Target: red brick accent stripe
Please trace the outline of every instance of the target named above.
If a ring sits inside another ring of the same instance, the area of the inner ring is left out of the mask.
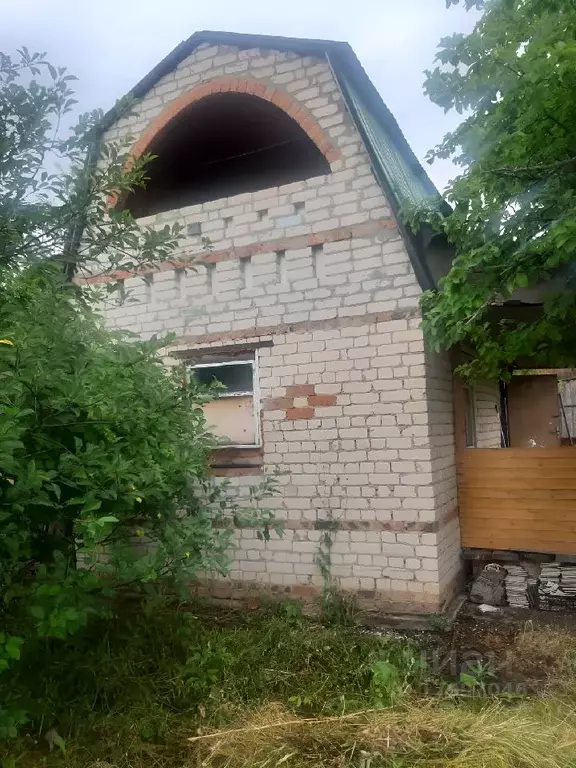
[[[269,584],[260,582],[225,579],[220,580],[212,579],[194,583],[191,587],[197,596],[208,597],[213,600],[227,602],[232,600],[236,603],[240,602],[245,610],[255,611],[272,600],[284,600],[289,596],[309,604],[322,594],[322,587],[311,584]],[[341,590],[353,596],[359,609],[380,616],[384,613],[401,614],[409,614],[421,616],[440,611],[445,601],[437,595],[425,593],[417,593],[400,590],[355,590]],[[453,590],[449,587],[444,589],[444,594],[452,594]]]
[[[427,522],[419,521],[399,521],[395,520],[377,521],[372,521],[356,519],[338,519],[338,530],[345,531],[360,531],[406,533],[436,533],[442,530],[446,524],[446,518]],[[283,527],[288,530],[323,530],[322,521],[288,519],[283,522]]]
[[[310,234],[289,236],[269,241],[251,243],[245,246],[233,247],[220,251],[205,252],[202,256],[203,263],[214,263],[235,258],[247,258],[259,253],[270,253],[282,250],[294,250],[361,237],[367,237],[375,235],[384,230],[397,231],[397,225],[394,219],[386,218],[362,223],[346,227],[337,228]]]
[[[98,284],[161,272],[185,268],[193,263],[214,263],[231,260],[248,258],[259,253],[272,253],[283,250],[293,250],[356,238],[373,236],[384,230],[390,234],[397,231],[397,224],[393,218],[385,218],[345,227],[332,229],[310,234],[289,236],[273,240],[252,243],[242,246],[232,246],[226,249],[215,251],[207,250],[187,259],[166,261],[159,263],[153,267],[144,268],[134,272],[122,271],[116,271],[92,276],[75,278],[78,283]]]
[[[228,92],[246,93],[268,101],[280,108],[296,121],[323,154],[330,163],[340,156],[339,151],[326,136],[323,130],[310,113],[284,90],[262,81],[248,78],[236,77],[219,77],[195,87],[169,102],[159,114],[153,119],[135,144],[131,153],[134,157],[138,157],[146,152],[156,137],[167,125],[174,118],[193,103],[212,94]]]
[[[333,330],[344,327],[360,327],[388,322],[392,320],[419,318],[421,314],[418,307],[414,307],[378,313],[367,313],[366,315],[338,317],[332,319],[303,321],[294,323],[283,323],[273,326],[254,327],[241,330],[191,336],[182,336],[177,338],[169,344],[168,348],[175,346],[180,347],[186,345],[188,349],[169,352],[173,357],[187,357],[200,348],[212,348],[217,349],[222,345],[236,341],[241,342],[250,339],[256,346],[262,338],[269,338],[287,333],[304,332],[319,330]],[[301,394],[288,392],[291,396],[300,397],[312,393],[306,392]]]
[[[345,531],[395,532],[396,533],[433,533],[439,530],[440,523],[437,521],[432,522],[412,521],[409,522],[392,520],[384,521],[371,521],[355,519],[350,519],[346,520],[338,519],[338,530]],[[300,520],[288,520],[283,523],[285,528],[291,530],[322,530],[322,521]]]
[[[446,525],[447,516],[439,520],[426,522],[422,521],[400,521],[392,520],[372,521],[356,519],[337,519],[337,530],[344,531],[387,532],[400,533],[439,533]],[[301,519],[290,519],[282,521],[282,525],[285,530],[299,531],[324,530],[330,525],[334,524],[334,520],[320,521]],[[240,525],[234,527],[250,529],[254,526],[249,525]]]

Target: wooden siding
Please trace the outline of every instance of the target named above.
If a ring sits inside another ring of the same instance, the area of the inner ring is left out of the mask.
[[[458,453],[458,485],[462,547],[511,550],[566,554],[576,554],[576,448],[554,448],[465,449]]]

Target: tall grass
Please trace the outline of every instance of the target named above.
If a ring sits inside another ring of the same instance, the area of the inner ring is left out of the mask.
[[[67,765],[84,766],[94,757],[119,766],[177,766],[186,738],[198,728],[223,727],[245,712],[277,700],[296,714],[332,715],[368,706],[372,701],[372,664],[385,660],[401,667],[407,650],[398,643],[345,628],[327,627],[306,620],[293,610],[276,610],[257,615],[229,615],[207,611],[199,604],[197,612],[178,610],[172,605],[162,604],[136,611],[127,606],[123,618],[97,623],[71,643],[55,642],[42,645],[22,660],[17,677],[0,678],[0,698],[30,712],[29,736],[17,745],[23,754],[18,766],[31,755],[37,760],[36,741],[45,752],[44,734],[52,728],[65,740]],[[57,749],[47,757],[49,764],[59,764],[64,756]],[[5,756],[15,751],[8,747]]]
[[[532,665],[549,666],[548,682],[561,675],[565,683],[559,698],[548,684],[545,698],[497,700],[458,694],[435,700],[423,696],[423,682],[433,691],[438,681],[429,679],[417,646],[409,641],[378,637],[347,627],[325,626],[303,618],[293,605],[254,615],[221,613],[200,604],[194,610],[163,603],[141,606],[122,606],[116,618],[96,623],[74,641],[43,643],[27,654],[13,677],[0,676],[0,699],[30,712],[29,730],[17,741],[0,745],[0,768],[190,768],[271,768],[275,766],[329,768],[576,768],[576,728],[571,706],[576,698],[576,641],[569,635],[521,633],[513,650],[518,660],[529,654]],[[45,737],[58,735],[51,753]]]

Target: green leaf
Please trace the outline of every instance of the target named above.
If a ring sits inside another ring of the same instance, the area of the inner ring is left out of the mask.
[[[576,25],[575,3],[528,1],[482,3],[483,16],[470,33],[454,35],[440,40],[439,66],[426,74],[425,91],[435,104],[466,117],[428,156],[432,159],[450,159],[459,166],[460,175],[449,185],[446,195],[449,207],[437,198],[418,206],[405,205],[404,215],[413,230],[430,225],[453,258],[450,269],[435,291],[426,293],[421,300],[424,330],[431,347],[440,351],[458,347],[473,353],[474,358],[461,369],[467,377],[484,379],[506,377],[518,360],[531,359],[536,367],[571,367],[576,351],[576,284],[572,272],[576,251],[576,197],[574,191],[575,156],[572,127],[576,118],[576,51],[572,32]],[[542,304],[542,310],[523,317],[518,307],[510,306],[501,311],[510,319],[505,324],[486,321],[498,313],[491,310],[514,297],[515,289],[531,287],[534,292],[534,305]],[[466,7],[474,6],[473,0],[465,0]],[[553,292],[554,299],[543,300]]]
[[[5,646],[5,650],[8,656],[13,659],[20,659],[20,647],[22,643],[22,639],[13,637],[9,639]]]
[[[467,688],[472,689],[476,688],[479,684],[477,678],[472,675],[465,673],[461,673],[459,677],[459,682],[467,687]]]
[[[114,523],[118,523],[119,519],[118,518],[114,516],[108,515],[109,516],[105,516],[98,518],[98,523],[101,525]]]
[[[101,508],[102,502],[100,499],[91,499],[84,502],[82,510],[84,514],[95,511]]]

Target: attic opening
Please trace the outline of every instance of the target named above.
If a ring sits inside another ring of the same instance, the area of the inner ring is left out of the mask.
[[[127,198],[125,205],[136,218],[239,194],[282,185],[330,173],[329,163],[316,145],[294,119],[277,106],[259,97],[248,94],[231,92],[213,94],[194,102],[174,118],[153,141],[146,151],[157,156],[149,165],[149,180],[146,188],[137,190]]]

